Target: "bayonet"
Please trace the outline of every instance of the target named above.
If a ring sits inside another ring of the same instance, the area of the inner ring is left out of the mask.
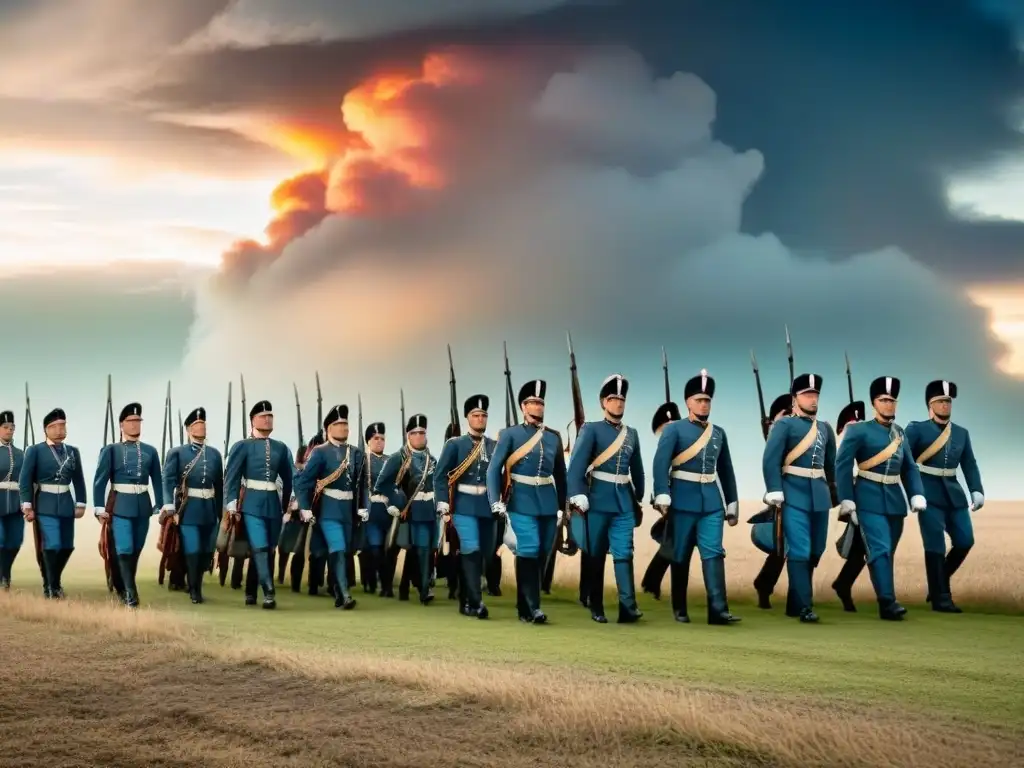
[[[230,380],[228,385],[227,404],[226,429],[225,437],[224,458],[225,462],[226,462],[230,446],[230,439],[232,416],[232,388],[233,384]]]
[[[664,384],[665,396],[665,402],[667,403],[671,401],[670,388],[670,384],[666,351],[664,347],[662,347],[662,363]]]
[[[296,461],[302,463],[304,460],[306,444],[304,439],[301,414],[301,408],[299,395],[297,386],[293,381],[293,387],[295,400],[297,419],[298,443],[298,447],[296,455]]]
[[[29,390],[29,385],[27,381],[25,384],[25,399],[26,403],[25,422],[25,431],[23,441],[23,450],[26,450],[29,445],[35,443],[35,438],[34,427],[31,409]]]
[[[108,373],[107,380],[107,390],[106,409],[104,429],[104,447],[114,441],[115,427],[112,405],[112,376]]]
[[[787,354],[791,386],[795,379],[794,362],[793,350],[789,329],[787,324],[785,327]]]
[[[402,432],[404,433],[407,423],[406,419],[406,415],[404,395],[404,389],[400,389],[400,406],[401,428]]]
[[[318,429],[322,429],[324,419],[323,414],[323,403],[319,373],[315,372],[316,389],[317,399],[317,419]],[[323,438],[326,440],[326,433]]]
[[[766,410],[758,364],[753,350],[751,350],[750,355],[753,372],[754,373],[760,412],[760,418],[763,434],[766,441],[769,431],[770,425]]]
[[[503,342],[506,388],[506,404],[505,423],[507,428],[518,423],[518,418],[515,414],[517,410],[511,380],[511,375],[507,351],[507,343]]]
[[[357,394],[358,429],[358,446],[361,450],[365,450],[365,435],[363,421],[363,411],[361,401],[361,394]]]
[[[848,386],[849,402],[853,403],[855,399],[854,394],[854,390],[852,380],[851,368],[848,353],[844,352],[846,367],[846,374]]]
[[[241,422],[243,439],[246,439],[249,435],[251,430],[246,426],[247,422],[247,410],[246,393],[244,379],[244,375],[240,374],[240,391],[241,411],[240,418]]]
[[[164,463],[166,456],[169,428],[170,424],[171,384],[169,380],[167,387],[165,398],[165,405],[163,415],[163,420],[161,444],[161,464]]]
[[[180,408],[178,410],[179,443],[179,445],[184,445],[185,441],[185,432],[183,423],[182,414]]]
[[[461,434],[460,419],[457,401],[456,386],[456,380],[451,350],[450,345],[447,345],[450,371],[450,425],[452,437],[459,437]]]

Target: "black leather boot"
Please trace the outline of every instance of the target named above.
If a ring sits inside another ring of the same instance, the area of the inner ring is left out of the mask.
[[[670,563],[670,576],[672,609],[675,621],[682,623],[690,623],[687,605],[687,596],[689,572],[689,556],[684,563]]]
[[[604,624],[608,622],[604,606],[605,572],[606,555],[604,553],[588,555],[584,558],[581,550],[581,583],[585,581],[587,588],[586,593],[581,589],[581,603],[589,607],[593,621]],[[586,574],[584,580],[583,573],[585,568]]]
[[[702,568],[708,599],[708,623],[715,625],[726,625],[738,622],[742,619],[731,614],[728,607],[726,589],[724,558],[718,557],[702,561]]]
[[[134,555],[117,555],[117,562],[121,575],[124,586],[124,594],[123,601],[126,606],[132,608],[137,607],[139,603],[132,564]]]
[[[483,560],[483,553],[479,550],[470,554],[463,553],[460,557],[462,568],[462,583],[464,602],[460,607],[460,612],[468,616],[474,616],[480,619],[488,619],[489,613],[482,600],[481,583]]]
[[[766,559],[753,584],[758,595],[758,608],[767,610],[772,608],[770,598],[785,566],[786,558],[775,554],[768,554]]]
[[[659,550],[654,555],[641,580],[641,588],[643,592],[651,594],[656,600],[660,600],[661,596],[661,586],[665,576],[669,570],[671,565],[671,561],[663,556]]]
[[[419,584],[420,604],[427,605],[434,600],[434,595],[431,586],[431,574],[433,558],[432,555],[432,549],[428,547],[419,547],[417,550],[417,561],[419,576]]]
[[[954,604],[950,593],[948,579],[945,572],[945,558],[943,553],[925,551],[924,555],[927,581],[932,611],[947,613],[962,613],[961,609]]]
[[[614,561],[614,570],[618,593],[618,623],[636,623],[643,615],[637,604],[636,597],[634,563],[633,558]]]
[[[333,571],[335,575],[335,607],[347,610],[353,609],[356,605],[356,600],[351,596],[350,592],[349,583],[347,579],[348,574],[345,566],[346,552],[337,552],[329,556],[334,559],[334,566]]]

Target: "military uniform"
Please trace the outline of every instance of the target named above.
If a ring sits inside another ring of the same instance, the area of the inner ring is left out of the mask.
[[[662,581],[672,565],[670,540],[667,550],[665,536],[666,518],[662,515],[652,526],[650,532],[651,538],[659,545],[641,581],[641,587],[644,591],[653,595],[656,600],[660,600]],[[665,425],[680,418],[680,408],[673,402],[667,402],[658,408],[652,418],[651,430],[659,438]],[[688,582],[689,560],[686,561],[684,573],[673,578],[683,578],[684,584]],[[686,586],[684,585],[679,593],[683,600],[682,614],[686,614],[685,604]],[[673,589],[673,599],[676,599],[677,590]]]
[[[365,493],[363,468],[365,455],[361,449],[330,437],[329,428],[336,424],[348,424],[348,405],[336,405],[328,413],[323,424],[326,442],[314,449],[294,483],[301,520],[311,521],[325,541],[329,558],[333,561],[335,606],[347,610],[355,608],[356,600],[352,598],[345,563],[346,555],[352,550],[357,520],[366,520],[369,514],[364,504]]]
[[[963,562],[974,543],[973,528],[969,512],[981,509],[985,501],[981,477],[968,431],[952,421],[935,417],[926,421],[910,422],[904,430],[907,444],[920,472],[927,508],[918,515],[924,551],[929,600],[934,611],[956,613],[962,612],[951,599],[950,578]],[[937,400],[950,400],[957,398],[957,384],[938,379],[926,385],[925,402],[930,406]],[[957,466],[962,470],[971,499],[970,503],[957,478]],[[946,534],[950,537],[951,549],[946,553]]]
[[[203,575],[211,560],[216,542],[218,524],[223,507],[224,472],[223,459],[219,451],[206,442],[190,438],[189,442],[171,449],[167,454],[163,468],[163,488],[164,504],[161,517],[177,514],[182,550],[184,557],[191,601],[195,604],[203,603],[202,584]],[[197,423],[206,421],[206,409],[201,407],[190,412],[183,422],[186,429]]]
[[[539,423],[524,423],[504,429],[500,434],[487,473],[487,496],[495,514],[506,515],[516,542],[515,558],[518,615],[521,621],[538,624],[546,622],[547,618],[541,609],[541,582],[544,560],[553,547],[559,519],[564,510],[566,498],[566,467],[560,434]],[[518,402],[522,409],[529,401],[543,403],[546,392],[546,381],[535,380],[523,385],[518,394]]]
[[[845,522],[847,526],[837,542],[838,553],[845,561],[839,574],[831,586],[841,601],[846,612],[857,612],[852,597],[852,588],[866,564],[866,552],[859,526],[849,519],[849,514],[840,513],[839,522]],[[866,412],[864,401],[854,401],[843,408],[838,417],[836,425],[837,441],[841,441],[844,430],[848,425],[862,420]]]
[[[601,421],[585,423],[580,431],[567,468],[567,490],[570,506],[581,513],[571,517],[572,535],[589,557],[590,577],[589,605],[593,620],[606,624],[603,602],[605,556],[611,552],[618,595],[618,623],[633,623],[642,616],[636,601],[633,558],[633,533],[639,500],[643,498],[645,478],[637,430],[607,418]],[[619,374],[603,381],[599,396],[601,404],[608,398],[626,399],[629,382]]]
[[[713,624],[730,624],[740,620],[729,612],[724,569],[723,522],[727,520],[734,526],[739,519],[736,481],[725,430],[691,414],[691,418],[674,422],[664,427],[654,458],[654,474],[655,506],[668,514],[666,534],[672,541],[672,563],[686,563],[695,545],[700,553],[704,580],[708,599],[708,623]],[[685,385],[685,395],[688,405],[691,398],[711,400],[715,390],[715,381],[703,370],[700,375],[690,379]],[[690,621],[688,615],[674,610],[675,619],[686,624]]]
[[[110,525],[119,568],[125,591],[121,599],[132,608],[140,603],[136,580],[139,559],[147,538],[151,518],[165,504],[159,454],[155,448],[138,440],[123,440],[106,446],[100,451],[93,483],[93,498],[96,517],[103,519],[107,516],[107,492],[116,494],[112,505]],[[119,419],[121,424],[130,417],[141,417],[140,403],[130,403],[122,409]],[[155,503],[150,496],[149,485],[152,484]]]
[[[31,446],[26,450],[19,480],[19,486],[23,512],[31,514],[38,531],[42,559],[43,589],[44,597],[63,598],[64,594],[61,584],[61,576],[74,549],[74,520],[83,516],[86,506],[86,489],[80,452],[76,447],[47,438],[44,442]],[[66,413],[57,407],[43,417],[44,430],[52,424],[66,421]]]
[[[471,432],[448,440],[443,448],[435,470],[434,481],[435,497],[440,514],[451,516],[459,540],[459,562],[465,599],[460,601],[460,611],[466,615],[486,619],[489,611],[482,601],[481,591],[485,554],[489,559],[496,550],[495,533],[495,516],[488,501],[486,479],[488,469],[497,444],[492,438]],[[463,410],[466,418],[477,409],[486,413],[489,406],[489,398],[484,395],[475,395],[465,401]]]
[[[877,415],[875,420],[848,425],[836,458],[836,480],[842,513],[847,514],[859,524],[867,555],[867,564],[878,602],[881,619],[901,621],[907,610],[896,601],[894,578],[894,555],[902,534],[907,508],[900,484],[910,499],[911,508],[918,513],[927,507],[919,471],[905,442],[903,430],[893,421],[884,423]],[[900,381],[893,377],[881,377],[872,382],[870,390],[872,404],[879,398],[899,399]],[[856,482],[854,476],[855,465],[857,469]]]
[[[417,584],[422,605],[428,605],[434,598],[430,585],[434,553],[438,537],[438,519],[433,482],[436,461],[427,448],[413,450],[407,436],[416,431],[426,433],[427,417],[420,413],[410,418],[406,426],[407,441],[403,447],[387,459],[377,478],[374,494],[386,496],[389,504],[388,511],[392,517],[399,517],[407,532],[406,555],[400,598],[407,596],[408,584],[412,579],[412,568],[418,568]]]
[[[753,583],[758,596],[758,606],[762,609],[772,609],[770,598],[785,566],[786,561],[785,554],[776,552],[775,541],[775,523],[769,520],[762,522],[755,522],[751,527],[751,538],[755,546],[767,554],[765,561]],[[774,399],[769,409],[767,416],[770,432],[780,418],[791,415],[792,411],[792,395],[788,392]]]
[[[25,523],[21,508],[19,493],[19,479],[24,460],[24,452],[13,445],[13,434],[10,442],[0,439],[0,590],[9,590],[13,564],[23,544]],[[14,412],[4,410],[0,415],[0,427],[8,426],[13,429],[15,423]]]
[[[240,514],[251,549],[250,570],[254,565],[259,583],[264,595],[263,607],[269,609],[276,608],[276,597],[270,558],[279,540],[284,513],[292,494],[293,466],[290,451],[283,442],[269,437],[252,436],[236,442],[230,450],[227,462],[225,487],[226,510],[233,515]],[[272,404],[264,399],[252,407],[249,414],[250,422],[259,415],[272,414]],[[277,482],[280,478],[280,490]]]
[[[833,498],[836,446],[835,436],[830,424],[799,412],[794,408],[794,415],[780,419],[771,429],[763,454],[762,471],[766,490],[765,501],[781,512],[790,595],[787,601],[787,616],[798,616],[802,622],[815,622],[819,619],[813,608],[813,572],[826,548],[830,508],[834,507]],[[790,389],[793,397],[806,393],[820,393],[822,378],[816,374],[800,374],[794,380]]]
[[[379,583],[381,597],[393,597],[394,566],[386,550],[392,518],[388,511],[389,502],[386,496],[375,492],[377,480],[388,458],[385,453],[375,453],[368,449],[365,455],[364,472],[366,476],[365,485],[369,493],[369,516],[365,526],[367,549],[367,568],[375,573],[369,581]],[[369,425],[364,432],[364,439],[367,443],[376,435],[385,436],[386,430],[384,422],[376,422]]]

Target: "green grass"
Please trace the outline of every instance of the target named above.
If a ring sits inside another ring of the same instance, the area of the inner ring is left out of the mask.
[[[1024,665],[1020,664],[1024,617],[966,612],[955,616],[932,613],[926,606],[908,605],[908,620],[898,623],[880,622],[873,604],[864,602],[858,614],[847,614],[831,603],[820,606],[821,624],[807,626],[785,617],[781,605],[769,612],[735,601],[731,609],[744,620],[732,628],[707,626],[704,605],[690,598],[691,625],[676,624],[667,600],[641,599],[645,617],[638,625],[596,625],[568,593],[559,591],[543,601],[551,623],[543,627],[524,625],[516,620],[514,587],[508,583],[503,597],[487,600],[492,618],[486,622],[459,616],[443,585],[436,592],[439,598],[429,607],[366,595],[356,588],[357,609],[346,612],[335,610],[331,598],[292,594],[287,585],[278,587],[278,611],[245,606],[242,591],[220,586],[208,575],[205,606],[192,606],[186,594],[166,591],[147,578],[141,586],[143,605],[193,619],[201,632],[223,642],[241,636],[270,644],[411,658],[478,661],[498,665],[547,665],[570,676],[579,673],[711,689],[743,690],[752,694],[801,698],[810,694],[836,701],[943,714],[975,723],[1013,728],[1024,726]],[[107,600],[107,590],[90,573],[71,573],[64,583],[70,594],[92,600]],[[23,573],[21,586],[38,583],[31,573]]]

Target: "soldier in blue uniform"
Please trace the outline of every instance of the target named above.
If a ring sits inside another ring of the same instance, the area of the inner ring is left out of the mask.
[[[120,572],[125,588],[123,603],[129,607],[138,607],[139,597],[136,580],[139,559],[147,538],[151,517],[164,506],[163,487],[159,455],[153,446],[141,442],[142,410],[140,403],[130,403],[121,410],[119,418],[121,441],[104,447],[100,452],[93,481],[93,498],[96,517],[102,520],[108,517],[106,507],[108,486],[111,493],[115,494],[110,523]],[[149,492],[152,483],[155,504]]]
[[[641,587],[645,593],[650,593],[656,600],[660,600],[662,583],[672,564],[670,540],[667,547],[665,535],[666,517],[660,517],[651,527],[650,534],[653,540],[659,545],[641,581]],[[652,432],[659,438],[665,425],[680,418],[680,408],[673,402],[667,402],[657,409],[652,419]],[[682,612],[686,613],[685,600],[688,578],[689,563],[687,560],[685,572],[681,575],[684,580],[681,594],[684,600]],[[677,591],[674,587],[671,594],[676,595]]]
[[[255,566],[259,585],[263,592],[263,609],[272,609],[277,606],[270,556],[279,540],[283,518],[291,497],[293,474],[292,458],[289,449],[283,442],[271,438],[274,422],[271,402],[262,399],[250,409],[251,435],[235,443],[230,450],[227,462],[225,486],[226,510],[236,519],[241,516],[252,552],[250,567]],[[255,604],[255,595],[246,595],[246,604]],[[281,489],[276,485],[279,478],[281,482]]]
[[[12,566],[23,544],[25,519],[21,511],[19,478],[24,461],[24,452],[13,444],[15,429],[15,417],[13,411],[1,411],[0,416],[0,590],[10,590]]]
[[[786,562],[784,554],[776,554],[774,550],[774,522],[753,523],[751,531],[752,542],[767,553],[766,559],[753,584],[758,595],[758,607],[762,609],[772,609],[770,598],[785,566]],[[769,430],[782,418],[792,415],[793,396],[788,392],[774,399],[769,409],[767,416],[770,425]]]
[[[518,394],[518,401],[524,417],[523,423],[501,430],[487,473],[487,494],[492,511],[499,515],[506,515],[516,541],[515,567],[518,599],[517,604],[519,619],[525,623],[544,624],[548,619],[541,609],[541,584],[544,559],[552,549],[559,520],[564,512],[566,499],[566,468],[562,441],[558,432],[544,426],[546,381],[534,380],[523,385]]]
[[[905,430],[907,444],[920,472],[927,509],[919,513],[918,520],[923,541],[929,600],[935,612],[962,613],[951,598],[950,578],[963,562],[975,542],[970,512],[980,510],[985,502],[981,477],[968,431],[951,420],[952,400],[957,397],[957,385],[951,381],[937,380],[926,385],[925,398],[929,414],[929,420],[909,423]],[[971,497],[969,502],[956,476],[958,466],[962,471]],[[951,549],[946,553],[946,534],[950,537]]]
[[[206,409],[200,406],[189,413],[183,421],[189,442],[168,451],[163,468],[164,507],[161,511],[161,521],[176,514],[185,561],[190,599],[193,604],[203,603],[202,584],[203,575],[212,559],[217,535],[217,528],[223,506],[224,469],[222,456],[217,449],[206,442]]]
[[[817,421],[818,403],[822,381],[821,375],[804,373],[797,376],[792,383],[793,415],[779,420],[771,428],[763,455],[762,469],[766,492],[763,500],[781,512],[789,586],[787,616],[798,616],[801,622],[813,623],[819,620],[813,609],[813,572],[826,548],[830,508],[834,507],[833,498],[836,448],[835,435],[829,423]]]
[[[406,428],[406,443],[400,450],[388,458],[378,476],[374,493],[388,498],[388,512],[393,517],[399,517],[408,525],[409,539],[403,576],[403,587],[410,581],[413,567],[418,569],[418,587],[421,604],[428,605],[434,598],[430,584],[434,553],[438,537],[438,517],[433,483],[436,460],[427,449],[427,416],[415,413],[408,421]]]
[[[671,535],[673,563],[687,563],[694,546],[699,550],[708,602],[708,624],[725,625],[740,621],[728,608],[724,565],[723,522],[736,526],[739,514],[736,481],[725,430],[709,421],[715,386],[715,380],[703,369],[700,374],[686,382],[684,393],[689,418],[665,425],[657,447],[654,460],[654,507],[670,517],[666,524],[666,536]],[[688,615],[674,610],[675,620],[684,623],[690,622]]]
[[[852,597],[852,588],[866,564],[866,552],[859,526],[850,521],[848,514],[839,513],[839,521],[848,524],[837,544],[840,555],[845,561],[840,573],[831,586],[841,600],[844,610],[848,612],[857,612]],[[866,412],[864,401],[855,401],[843,407],[838,417],[836,425],[837,442],[841,443],[843,432],[848,425],[862,421]]]
[[[341,404],[333,407],[324,418],[323,426],[327,441],[312,451],[294,484],[302,522],[310,522],[315,517],[314,525],[325,541],[329,558],[333,561],[335,607],[347,610],[354,608],[357,601],[350,595],[350,586],[345,565],[346,556],[352,545],[356,519],[366,521],[370,515],[364,504],[366,492],[363,468],[365,459],[362,450],[349,444],[348,405]]]
[[[371,581],[378,581],[380,588],[379,597],[393,598],[394,564],[386,551],[387,539],[390,530],[392,519],[388,511],[389,503],[387,497],[374,491],[378,478],[388,458],[385,453],[386,429],[384,422],[375,422],[366,427],[364,434],[366,449],[365,461],[363,471],[365,475],[365,485],[369,493],[369,516],[366,522],[367,566],[376,574]]]
[[[495,517],[487,497],[486,476],[497,442],[485,435],[488,419],[489,397],[477,393],[464,402],[464,415],[468,423],[468,434],[448,440],[443,448],[435,470],[434,485],[438,513],[453,520],[460,544],[460,559],[464,599],[460,601],[460,613],[485,620],[488,616],[488,608],[483,604],[481,591],[485,553],[490,557],[495,550]]]
[[[882,620],[903,620],[907,610],[896,601],[894,578],[894,555],[903,531],[908,508],[900,484],[909,498],[911,509],[916,513],[924,511],[927,505],[919,471],[905,442],[904,431],[894,422],[901,382],[896,377],[879,377],[870,384],[870,399],[875,413],[874,420],[848,425],[837,454],[835,472],[841,514],[848,515],[851,522],[859,526],[865,545],[868,569],[878,602]]]
[[[574,513],[571,519],[573,537],[589,556],[589,606],[593,621],[607,624],[603,603],[605,558],[611,551],[618,594],[618,623],[633,623],[643,616],[636,603],[633,557],[633,531],[636,523],[635,508],[643,497],[645,479],[637,430],[622,423],[629,383],[622,375],[612,375],[603,381],[598,397],[605,417],[602,421],[585,423],[581,429],[567,468],[567,484],[568,502]]]
[[[77,448],[66,444],[66,413],[57,407],[43,417],[45,441],[29,447],[26,451],[19,481],[21,504],[25,520],[38,526],[42,553],[43,587],[44,598],[64,598],[61,581],[63,571],[74,549],[74,520],[84,517],[86,506],[86,489],[80,452]]]

